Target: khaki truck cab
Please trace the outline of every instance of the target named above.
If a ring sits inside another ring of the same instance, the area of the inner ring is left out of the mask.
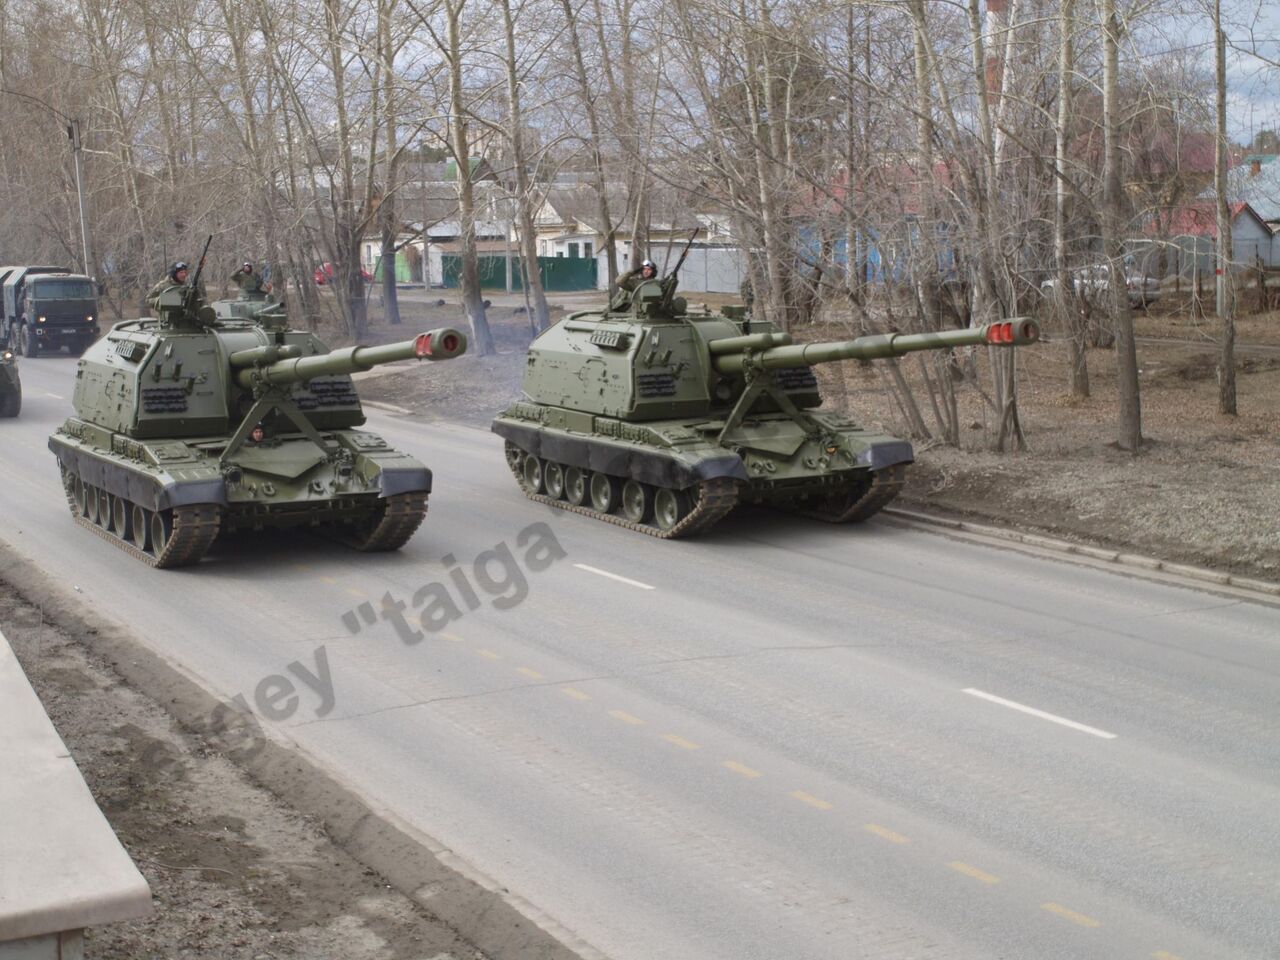
[[[65,345],[76,356],[99,336],[96,283],[87,276],[71,273],[66,267],[48,266],[0,266],[0,308],[3,314],[3,333],[0,338],[6,340],[11,348],[28,357],[34,357],[42,350],[53,351]]]

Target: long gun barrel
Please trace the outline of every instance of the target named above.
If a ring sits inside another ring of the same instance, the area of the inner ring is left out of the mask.
[[[888,334],[867,336],[848,341],[772,346],[764,346],[763,335],[751,335],[710,341],[708,346],[715,369],[722,374],[737,373],[748,367],[759,369],[795,368],[848,359],[874,359],[902,355],[910,352],[972,345],[1017,346],[1036,342],[1039,338],[1039,328],[1035,320],[1017,318],[968,329],[915,334]]]
[[[237,383],[247,390],[268,386],[302,382],[318,376],[346,374],[369,369],[375,366],[408,359],[429,360],[447,360],[462,355],[466,348],[466,337],[454,328],[441,328],[417,335],[413,340],[388,345],[347,347],[325,354],[303,357],[288,357],[289,347],[277,348],[284,358],[263,364],[272,354],[267,348],[253,348],[233,353],[229,359],[236,372]]]

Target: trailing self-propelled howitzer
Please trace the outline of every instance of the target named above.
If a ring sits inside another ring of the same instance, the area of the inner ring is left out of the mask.
[[[522,397],[493,422],[492,429],[506,440],[507,461],[528,498],[668,539],[706,530],[742,501],[770,504],[833,523],[862,521],[880,510],[899,493],[914,452],[908,442],[868,430],[840,414],[816,410],[822,402],[812,367],[821,362],[894,357],[915,351],[978,345],[1009,347],[1035,342],[1040,334],[1034,320],[1018,318],[969,329],[931,333],[874,335],[843,342],[798,344],[770,323],[753,319],[742,306],[693,312],[675,292],[674,276],[642,282],[630,296],[620,291],[605,310],[574,313],[539,336],[529,348]]]
[[[432,474],[420,461],[393,449],[377,435],[358,429],[366,421],[349,374],[399,360],[449,360],[465,352],[465,336],[450,328],[438,329],[401,343],[329,350],[311,332],[290,329],[279,304],[254,304],[250,318],[200,303],[194,295],[199,273],[187,287],[174,287],[158,295],[158,318],[120,322],[80,359],[74,394],[75,412],[48,441],[58,459],[68,501],[75,520],[152,567],[174,567],[198,562],[220,531],[310,526],[364,551],[395,550],[409,540],[425,515]]]

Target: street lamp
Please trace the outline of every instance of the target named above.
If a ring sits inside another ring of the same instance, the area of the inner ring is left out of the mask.
[[[66,132],[71,142],[82,239],[82,251],[84,272],[86,276],[92,276],[90,249],[90,237],[83,185],[82,148],[79,120],[69,117],[39,98],[5,88],[0,88],[0,92],[8,94],[41,106],[61,119],[66,125]]]

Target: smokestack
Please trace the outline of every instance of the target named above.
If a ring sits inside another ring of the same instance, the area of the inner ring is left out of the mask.
[[[988,0],[986,5],[985,42],[987,49],[985,65],[985,81],[989,100],[994,107],[1001,93],[1004,67],[1002,60],[1004,38],[1002,32],[1005,22],[1007,0]]]

